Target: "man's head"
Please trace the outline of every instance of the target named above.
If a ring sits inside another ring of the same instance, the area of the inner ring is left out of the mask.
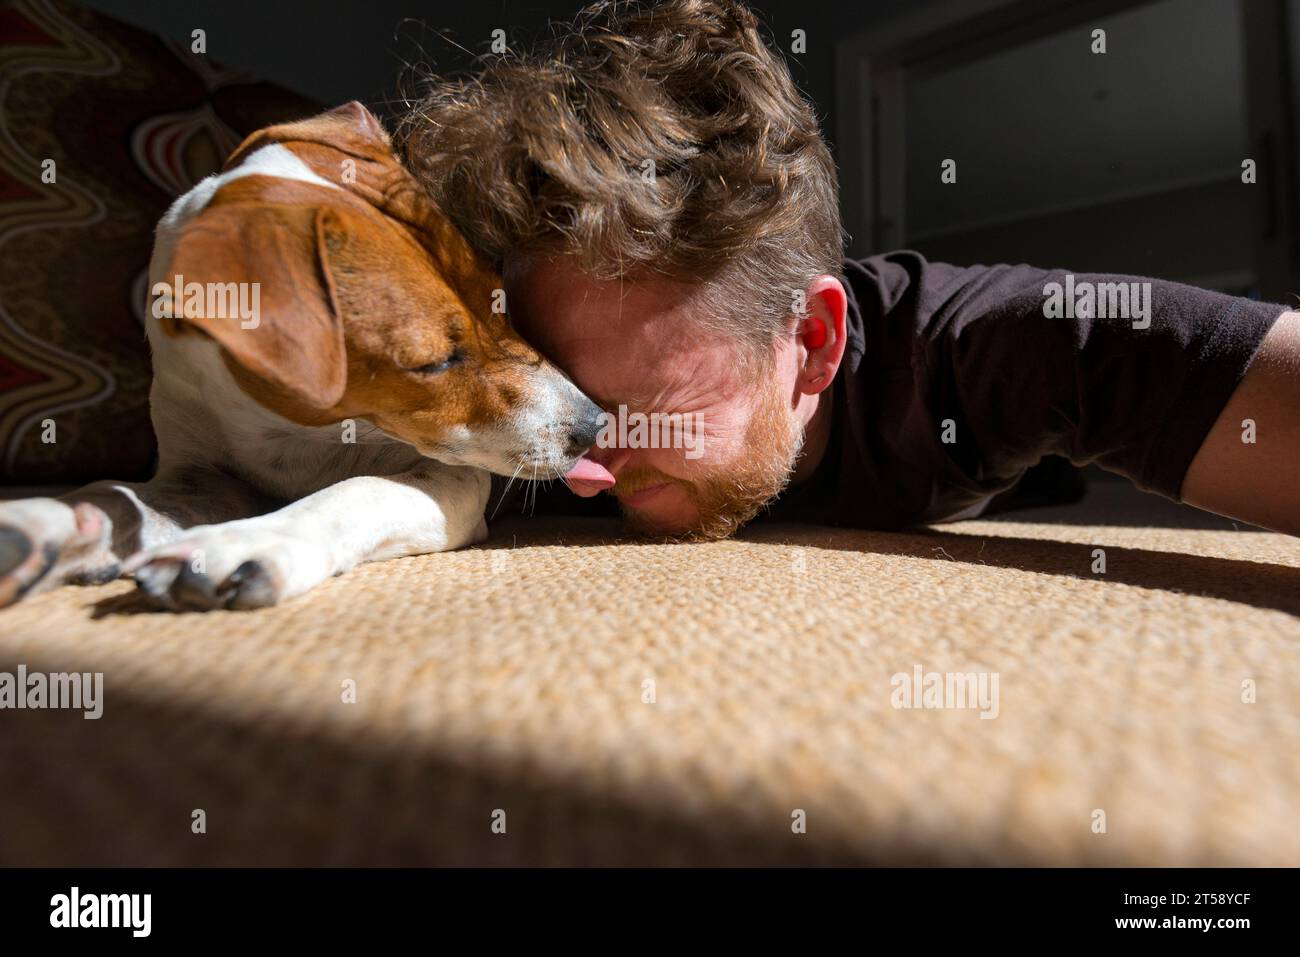
[[[523,334],[611,412],[690,415],[703,426],[702,455],[688,458],[685,448],[644,448],[623,440],[592,454],[617,480],[613,490],[637,525],[655,532],[724,535],[751,517],[784,485],[843,353],[845,293],[838,279],[842,246],[834,165],[810,106],[796,89],[782,60],[764,44],[752,13],[732,0],[672,0],[652,6],[604,3],[590,7],[543,49],[494,61],[472,79],[438,81],[404,126],[408,163],[469,241],[504,269],[510,316]]]

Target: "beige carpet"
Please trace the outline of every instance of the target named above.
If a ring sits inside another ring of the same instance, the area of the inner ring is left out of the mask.
[[[1178,865],[1300,865],[1300,541],[1211,521],[1192,528],[1162,527],[1187,516],[1108,486],[1082,506],[900,535],[773,526],[734,543],[683,546],[614,544],[615,525],[515,519],[497,526],[489,548],[367,566],[268,612],[172,616],[141,611],[129,583],[55,591],[0,614],[0,670],[103,671],[105,716],[92,722],[71,711],[0,711],[0,864],[53,864],[947,863]],[[891,675],[924,672],[997,673],[998,717],[984,720],[975,709],[895,709]],[[194,810],[206,813],[206,834],[191,833]],[[1105,549],[1106,573],[1093,574],[1095,548]],[[1255,682],[1255,702],[1242,701],[1245,680]],[[347,681],[355,682],[356,703],[342,702]]]

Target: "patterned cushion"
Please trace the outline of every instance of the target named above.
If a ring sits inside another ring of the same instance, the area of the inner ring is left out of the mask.
[[[0,0],[0,480],[19,483],[74,482],[98,477],[147,478],[154,460],[154,440],[148,417],[149,359],[142,326],[153,226],[173,198],[216,169],[244,135],[265,125],[318,112],[318,103],[219,66],[183,47],[61,0]]]

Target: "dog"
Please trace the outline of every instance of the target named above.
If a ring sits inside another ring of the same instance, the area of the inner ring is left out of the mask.
[[[491,474],[551,478],[577,471],[598,434],[601,410],[511,329],[500,279],[431,202],[399,161],[380,122],[358,102],[316,117],[263,129],[246,138],[222,168],[176,201],[158,224],[149,278],[152,302],[146,325],[153,365],[151,416],[158,443],[157,475],[147,483],[99,482],[62,497],[0,502],[0,607],[64,583],[101,583],[127,574],[154,604],[171,610],[252,609],[291,599],[360,563],[458,548],[484,540]]]

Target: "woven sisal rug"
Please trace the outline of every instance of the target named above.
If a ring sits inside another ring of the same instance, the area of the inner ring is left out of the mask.
[[[511,518],[483,549],[366,566],[282,607],[261,612],[173,615],[142,610],[129,583],[61,589],[0,613],[0,672],[103,672],[103,715],[94,721],[73,710],[0,710],[0,864],[749,864],[754,863],[1235,865],[1300,863],[1300,541],[1211,520],[1174,528],[1145,496],[1107,516],[1107,490],[1079,506],[897,535],[769,526],[730,543],[673,546],[618,543],[616,525]]]

